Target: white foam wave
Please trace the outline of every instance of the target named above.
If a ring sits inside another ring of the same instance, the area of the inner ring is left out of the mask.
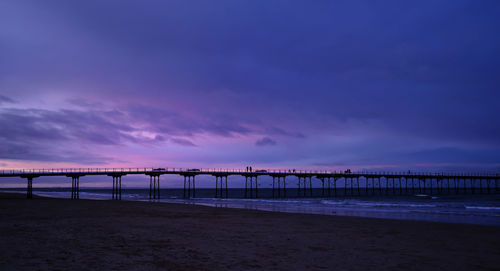
[[[485,210],[500,210],[500,207],[486,206],[465,206],[466,209],[470,209]]]
[[[330,205],[332,205],[344,207],[351,207],[355,206],[368,207],[395,207],[402,208],[406,207],[413,208],[432,208],[437,207],[437,205],[431,204],[424,204],[402,203],[390,203],[370,202],[366,202],[344,201],[335,201],[323,200],[322,199],[321,204]]]

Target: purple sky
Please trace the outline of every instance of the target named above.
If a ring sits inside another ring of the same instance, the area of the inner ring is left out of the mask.
[[[270,168],[373,169],[396,170],[400,169],[463,170],[474,168],[493,171],[500,170],[500,34],[500,1],[257,1],[90,1],[39,1],[5,0],[0,2],[0,168],[40,167],[103,167],[134,166],[145,167],[244,167],[248,165]]]

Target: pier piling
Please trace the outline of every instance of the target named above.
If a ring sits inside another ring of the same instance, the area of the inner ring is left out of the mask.
[[[227,175],[215,175],[216,179],[215,198],[228,198],[228,190]],[[194,175],[193,177],[193,183],[194,181]]]
[[[32,177],[28,177],[27,180],[27,199],[31,199],[33,198],[33,194],[32,183],[33,179]]]
[[[160,182],[159,177],[160,179],[160,174],[150,174],[150,182],[149,199],[152,200],[160,199]],[[121,175],[120,178],[120,190],[121,188]]]
[[[80,193],[79,184],[79,176],[71,176],[72,180],[72,186],[71,195],[71,199],[79,199],[79,191]]]

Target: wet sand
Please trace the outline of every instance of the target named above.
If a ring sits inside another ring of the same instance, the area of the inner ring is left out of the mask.
[[[0,270],[342,270],[500,270],[500,226],[488,226],[348,217],[282,213],[162,203],[114,201],[71,200],[42,198],[26,200],[23,195],[0,193]]]

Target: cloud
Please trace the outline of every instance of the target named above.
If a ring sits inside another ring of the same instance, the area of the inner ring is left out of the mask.
[[[0,124],[3,128],[0,137],[8,141],[50,141],[54,142],[63,141],[76,141],[84,143],[90,143],[106,145],[117,145],[124,141],[136,141],[137,139],[127,134],[135,129],[125,123],[119,112],[105,111],[88,111],[66,110],[16,109],[0,109]]]
[[[15,103],[17,102],[12,99],[8,97],[1,95],[0,96],[0,105],[7,103]]]
[[[207,134],[212,136],[231,137],[246,135],[260,134],[264,133],[274,135],[287,137],[306,138],[302,133],[290,132],[287,130],[268,123],[262,123],[261,118],[258,116],[251,118],[234,114],[223,114],[219,112],[212,113],[201,110],[186,110],[186,108],[181,108],[177,110],[161,108],[153,104],[145,105],[134,103],[121,109],[130,119],[130,121],[142,129],[156,132],[175,137],[179,136],[195,138],[199,134]]]
[[[488,165],[500,165],[500,149],[493,148],[489,149],[467,149],[452,147],[443,148],[429,149],[419,151],[407,154],[405,158],[411,161],[424,161],[428,163],[445,163],[472,164],[476,163]]]
[[[46,110],[36,109],[24,109],[2,108],[0,112],[0,139],[3,143],[0,147],[0,159],[10,159],[63,162],[75,162],[85,164],[93,164],[106,163],[113,160],[98,153],[99,146],[117,146],[129,143],[150,142],[144,139],[130,135],[134,130],[133,126],[127,125],[120,113],[109,111]]]
[[[197,146],[195,144],[188,140],[179,138],[172,138],[171,141],[177,144],[184,146],[190,146],[192,147]]]
[[[156,140],[154,141],[162,142],[166,141],[166,138],[165,137],[160,135],[156,135],[154,139]]]
[[[116,160],[113,158],[102,155],[89,150],[83,150],[79,148],[76,148],[70,144],[58,142],[53,142],[53,144],[38,144],[35,142],[16,142],[8,141],[0,146],[0,159],[34,161],[39,161],[47,163],[58,162],[64,162],[75,163],[85,165],[100,165],[107,164]]]
[[[349,163],[362,164],[377,163],[386,165],[432,160],[441,162],[440,156],[456,162],[495,162],[497,157],[480,150],[500,148],[500,116],[497,67],[500,60],[500,41],[495,35],[500,24],[500,5],[494,1],[457,1],[452,4],[436,1],[413,2],[393,1],[378,3],[366,0],[307,3],[303,1],[228,1],[187,3],[180,1],[120,1],[120,10],[115,4],[89,0],[70,3],[59,0],[48,2],[32,1],[28,4],[18,1],[7,1],[0,10],[0,33],[2,41],[0,69],[0,105],[16,107],[0,111],[0,137],[4,149],[0,154],[7,157],[48,159],[47,154],[63,159],[85,159],[86,148],[112,148],[132,152],[144,146],[163,151],[173,144],[184,148],[188,160],[199,156],[202,149],[215,146],[202,146],[203,138],[215,142],[246,159],[280,163],[295,161],[310,164]],[[262,147],[257,156],[244,148],[252,145],[272,147],[273,157]],[[106,161],[106,155],[90,157],[88,161]],[[356,141],[343,147],[337,142]],[[76,154],[67,156],[64,150],[73,150]],[[463,161],[452,157],[461,155],[468,158]],[[385,141],[405,141],[401,145]],[[442,150],[450,146],[460,151]]]
[[[104,104],[99,102],[91,102],[87,100],[83,99],[73,98],[69,98],[71,99],[67,99],[67,102],[73,105],[84,108],[100,108],[104,107]]]
[[[255,142],[255,145],[258,146],[273,146],[277,144],[278,143],[274,140],[268,137],[263,137]]]

